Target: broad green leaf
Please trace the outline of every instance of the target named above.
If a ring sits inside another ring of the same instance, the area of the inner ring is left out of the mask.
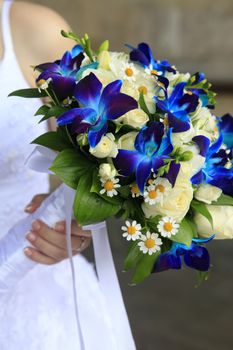
[[[189,221],[185,218],[181,221],[180,225],[179,230],[176,234],[177,235],[172,235],[169,239],[175,242],[176,242],[184,244],[189,247],[191,244],[193,237],[193,228],[189,223]]]
[[[126,186],[121,186],[118,190],[122,197],[124,198],[128,198],[130,195],[130,191],[131,193],[129,185],[124,185]]]
[[[223,194],[221,194],[221,196],[216,200],[218,201],[214,201],[210,204],[212,205],[225,206],[233,206],[233,197]]]
[[[36,116],[41,115],[46,115],[46,114],[50,108],[50,107],[46,105],[43,105],[40,107],[39,108],[34,115]]]
[[[43,146],[51,149],[57,151],[61,151],[65,149],[73,147],[70,141],[63,136],[60,132],[56,131],[51,131],[41,135],[37,138],[31,142],[31,143]]]
[[[205,217],[210,223],[213,228],[213,219],[208,209],[207,210],[207,206],[203,203],[196,200],[193,200],[191,203],[191,208],[195,211],[199,213]]]
[[[77,188],[77,190],[74,202],[74,214],[77,221],[80,225],[86,225],[95,223],[100,222],[105,220],[109,217],[113,216],[118,213],[121,208],[119,204],[114,205],[106,201],[101,197],[96,194],[97,193],[90,192],[92,184],[92,171],[89,169],[80,179]]]
[[[22,89],[14,91],[7,96],[15,96],[27,98],[42,98],[48,96],[46,92],[43,90],[40,91],[36,88],[30,88],[26,89]]]
[[[100,179],[99,179],[97,171],[94,171],[93,174],[92,185],[90,191],[91,192],[98,194],[100,196],[108,202],[114,204],[122,204],[122,199],[120,195],[119,193],[117,196],[110,197],[106,195],[108,194],[100,194],[100,192],[103,188],[101,185]]]
[[[124,262],[124,270],[127,271],[130,269],[135,267],[139,261],[143,256],[143,255],[142,251],[140,251],[137,240],[136,241],[132,243]]]
[[[143,281],[144,279],[150,275],[155,263],[159,256],[161,252],[160,251],[150,255],[145,253],[138,263],[134,272],[133,277],[131,281],[132,285],[137,284]]]
[[[84,157],[79,153],[73,149],[66,149],[61,151],[56,158],[53,163],[50,169],[65,183],[72,188],[76,189],[80,178],[85,174],[91,172],[92,176],[92,170],[95,165]]]

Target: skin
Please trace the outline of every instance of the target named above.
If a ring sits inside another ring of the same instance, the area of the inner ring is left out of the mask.
[[[17,1],[12,5],[10,13],[10,20],[14,49],[19,65],[26,80],[31,87],[35,87],[35,80],[36,74],[31,67],[44,62],[51,62],[62,56],[63,52],[71,49],[73,44],[70,40],[63,38],[60,34],[61,29],[68,31],[70,28],[66,21],[59,15],[51,9],[40,5]],[[32,246],[28,247],[24,251],[27,257],[36,262],[49,265],[54,264],[68,257],[65,232],[66,233],[65,222],[57,222],[54,228],[50,228],[43,222],[36,220],[32,225],[32,230],[25,235]],[[74,255],[88,247],[91,241],[91,232],[82,230],[74,220],[72,223],[72,247]],[[25,212],[32,213],[40,206],[47,194],[39,194],[32,199],[25,209]],[[4,49],[2,39],[0,35],[0,57],[3,58],[4,54]],[[54,123],[50,121],[49,129],[54,129]],[[0,0],[0,10],[4,1]]]

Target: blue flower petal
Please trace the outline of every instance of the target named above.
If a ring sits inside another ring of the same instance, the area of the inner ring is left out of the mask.
[[[66,112],[65,112],[57,118],[57,122],[59,126],[70,124],[76,119],[80,122],[84,121],[88,123],[89,124],[91,124],[91,121],[96,117],[96,113],[93,109],[89,108],[74,108],[70,110]]]
[[[193,141],[196,143],[199,148],[200,152],[200,155],[204,157],[206,157],[206,155],[208,152],[210,144],[210,142],[209,138],[206,137],[202,135],[197,135],[199,136],[195,136],[192,140]]]
[[[171,269],[181,269],[182,265],[182,261],[180,256],[177,256],[169,252],[165,253],[164,253],[159,256],[152,271],[154,273],[165,271]]]
[[[54,75],[52,76],[52,87],[56,95],[59,99],[60,100],[62,100],[69,96],[72,96],[76,85],[75,79],[71,77],[66,77],[59,75]]]
[[[106,119],[113,120],[119,117],[132,110],[137,109],[138,105],[137,101],[130,96],[127,95],[122,93],[118,93],[117,95],[113,96],[105,106],[103,110],[103,112],[102,116]]]
[[[190,123],[188,121],[180,119],[174,116],[173,114],[169,113],[168,114],[168,120],[170,128],[172,128],[172,131],[175,133],[184,132],[190,129]],[[185,112],[184,114],[186,114]],[[185,117],[184,119],[186,119]]]
[[[217,140],[210,146],[209,151],[209,156],[212,155],[218,151],[221,146],[223,142],[223,138],[222,134],[220,134]]]
[[[200,170],[200,171],[193,176],[192,175],[191,182],[192,184],[196,184],[197,185],[203,182],[204,178],[204,175],[202,170]]]
[[[233,116],[229,114],[225,114],[223,117],[219,118],[219,122],[220,132],[222,133],[223,137],[223,143],[228,147],[226,148],[232,149],[233,147]]]
[[[168,180],[172,185],[173,186],[175,185],[176,179],[178,175],[180,168],[180,164],[176,163],[173,160],[170,164],[169,170],[167,174],[166,173],[164,177],[168,179]]]
[[[108,128],[108,124],[106,123],[101,129],[97,131],[95,130],[90,129],[89,133],[88,134],[88,139],[90,146],[94,148],[100,141],[102,137],[106,133]]]
[[[191,250],[186,252],[184,256],[184,261],[188,267],[193,268],[200,271],[208,271],[209,269],[210,263],[210,259],[208,251],[205,247],[197,245],[194,245]]]
[[[144,189],[146,182],[148,179],[150,175],[152,166],[152,162],[149,158],[145,157],[140,161],[140,162],[137,167],[136,172],[136,181],[139,188],[142,194],[144,191]]]
[[[114,164],[117,169],[119,173],[125,176],[129,176],[132,175],[136,168],[139,162],[142,158],[142,155],[140,154],[136,151],[127,150],[119,149],[117,157],[114,160]]]
[[[89,75],[79,81],[74,91],[74,95],[77,100],[86,107],[89,107],[98,110],[98,107],[101,93],[102,85],[101,83],[96,76],[92,73],[89,74]]]

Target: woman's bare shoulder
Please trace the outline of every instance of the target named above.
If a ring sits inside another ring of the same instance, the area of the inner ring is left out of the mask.
[[[74,44],[68,40],[62,37],[60,33],[62,29],[67,30],[71,30],[66,20],[59,14],[55,11],[45,6],[32,3],[18,1],[14,3],[12,10],[13,24],[16,36],[17,35],[20,43],[24,42],[24,44],[32,56],[31,59],[35,57],[36,63],[58,59],[66,49],[68,49]],[[16,28],[20,28],[19,32]]]

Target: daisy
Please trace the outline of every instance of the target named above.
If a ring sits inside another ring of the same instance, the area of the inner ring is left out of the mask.
[[[145,254],[147,254],[151,255],[157,251],[160,251],[161,249],[162,241],[157,233],[150,233],[148,230],[146,234],[147,235],[141,235],[140,238],[140,242],[138,243],[138,247],[139,245],[141,251]]]
[[[124,232],[122,236],[126,238],[129,242],[130,240],[134,241],[137,240],[141,235],[141,229],[142,229],[141,225],[136,222],[136,220],[132,221],[132,223],[129,223],[131,222],[127,220],[125,223],[126,226],[122,226],[121,228]]]
[[[145,202],[151,205],[153,205],[159,202],[160,202],[161,196],[161,192],[157,190],[155,185],[153,184],[152,184],[148,186],[147,185],[146,189],[143,194]]]
[[[130,186],[131,188],[131,192],[132,198],[135,198],[140,196],[140,191],[137,185],[138,184],[134,184]]]
[[[133,63],[123,62],[119,72],[119,77],[122,79],[130,81],[135,81],[138,74],[139,73],[137,69]]]
[[[47,90],[49,86],[49,84],[52,80],[52,78],[48,78],[47,80],[41,79],[37,82],[39,92],[41,92],[41,90]]]
[[[172,186],[170,182],[165,178],[159,177],[157,177],[154,181],[155,190],[161,194],[163,198],[167,197],[167,196],[170,192],[172,188]]]
[[[102,194],[106,193],[108,195],[106,196],[113,197],[115,195],[119,194],[118,193],[116,189],[120,187],[120,184],[118,184],[119,180],[118,178],[112,178],[107,180],[101,179],[100,178],[102,185],[103,189],[101,191],[100,189],[100,194]]]
[[[168,237],[169,239],[172,235],[176,235],[177,231],[178,233],[179,227],[180,225],[177,223],[176,222],[173,218],[169,217],[163,217],[159,222],[157,226],[158,230],[163,237]]]

